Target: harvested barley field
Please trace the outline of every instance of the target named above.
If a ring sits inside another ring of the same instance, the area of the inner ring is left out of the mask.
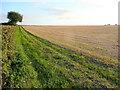
[[[26,30],[40,37],[50,41],[54,43],[64,47],[75,51],[82,54],[93,57],[98,58],[106,58],[106,59],[110,58],[114,59],[118,59],[118,28],[117,24],[116,26],[110,25],[112,26],[23,26]]]

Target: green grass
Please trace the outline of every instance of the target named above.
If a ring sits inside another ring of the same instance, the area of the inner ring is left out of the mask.
[[[85,56],[78,54],[75,52],[54,44],[48,41],[38,37],[26,31],[20,26],[13,26],[11,27],[4,27],[3,30],[3,51],[3,60],[2,58],[3,66],[3,86],[4,88],[8,87],[21,88],[79,88],[117,88],[119,79],[118,76],[118,72],[117,68],[116,63],[112,65],[108,63],[109,64],[107,64],[103,62],[102,63],[95,59]]]

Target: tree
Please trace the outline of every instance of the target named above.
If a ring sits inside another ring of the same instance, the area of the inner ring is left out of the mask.
[[[17,22],[22,22],[22,18],[23,18],[21,14],[20,16],[20,14],[16,12],[11,11],[9,12],[8,13],[7,18],[9,19],[8,24],[11,25],[16,25]]]

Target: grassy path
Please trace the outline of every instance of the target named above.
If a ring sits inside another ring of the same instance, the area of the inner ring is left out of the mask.
[[[65,88],[69,87],[76,88],[74,87],[85,88],[89,88],[93,87],[100,88],[117,88],[118,86],[118,82],[119,80],[117,71],[117,62],[113,62],[113,64],[105,63],[105,61],[101,62],[97,60],[81,55],[77,54],[74,52],[61,47],[41,38],[37,37],[26,31],[21,27],[15,26],[17,27],[11,27],[9,28],[7,27],[3,29],[3,42],[6,44],[3,44],[3,70],[4,80],[3,87],[17,87],[32,88],[30,87],[39,88],[37,87],[44,88]],[[9,43],[8,46],[10,45],[12,48],[5,47],[7,42]],[[8,55],[10,49],[13,53],[12,55]],[[4,33],[7,32],[8,34]],[[9,38],[9,40],[6,39]],[[13,36],[8,36],[11,35]],[[7,58],[4,57],[6,56]]]

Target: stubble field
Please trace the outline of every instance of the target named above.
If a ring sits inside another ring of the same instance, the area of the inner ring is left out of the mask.
[[[23,26],[26,30],[40,37],[50,41],[54,43],[64,47],[75,51],[79,53],[81,53],[85,55],[97,58],[103,58],[107,59],[109,58],[116,59],[117,61],[118,57],[118,26],[110,25],[112,26],[104,26],[100,25],[102,26]]]

